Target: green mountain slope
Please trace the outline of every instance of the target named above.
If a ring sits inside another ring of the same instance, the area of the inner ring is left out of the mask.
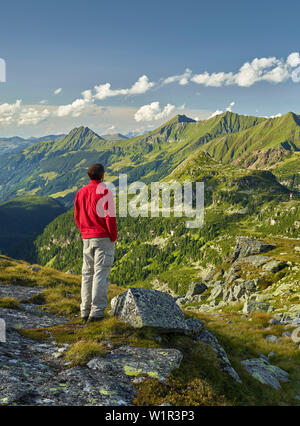
[[[129,181],[143,179],[146,183],[164,178],[193,151],[221,134],[231,134],[257,125],[266,119],[241,116],[231,113],[227,113],[222,115],[198,122],[181,115],[177,116],[157,129],[141,136],[126,140],[112,141],[107,141],[89,129],[84,127],[74,129],[66,136],[59,141],[41,142],[29,147],[24,150],[0,159],[0,202],[20,196],[31,195],[46,195],[63,200],[65,204],[71,206],[76,190],[87,182],[86,170],[89,164],[100,161],[106,166],[108,180],[116,180],[119,173],[127,173]],[[22,169],[22,173],[17,172]]]
[[[232,163],[243,167],[257,169],[272,169],[275,175],[279,178],[281,182],[286,184],[292,189],[300,189],[300,164],[297,154],[300,150],[300,117],[294,113],[289,113],[284,116],[266,120],[254,127],[235,134],[223,136],[215,139],[206,144],[204,150],[218,160],[224,163]]]
[[[222,260],[222,250],[228,250],[228,241],[232,241],[233,236],[249,225],[253,228],[257,215],[271,203],[278,204],[289,201],[289,191],[278,183],[274,175],[268,171],[249,170],[221,164],[199,149],[192,154],[164,180],[169,181],[183,181],[188,180],[205,182],[205,226],[199,229],[186,229],[185,224],[187,218],[131,218],[118,218],[119,236],[116,255],[116,261],[112,270],[112,282],[121,285],[146,285],[153,286],[155,281],[164,282],[175,292],[184,292],[186,283],[197,277],[200,268],[206,268],[208,264],[216,264]],[[39,263],[64,270],[72,269],[79,273],[81,266],[77,259],[81,257],[82,243],[74,221],[74,211],[70,210],[50,223],[36,240],[37,258]],[[215,244],[219,245],[220,239],[222,248],[211,249]],[[292,227],[290,232],[293,236],[297,230]]]
[[[23,197],[0,204],[0,251],[11,256],[24,259],[31,259],[33,255],[33,241],[36,236],[41,233],[47,224],[60,214],[64,212],[62,205],[52,198],[46,197]]]
[[[242,155],[246,152],[248,154],[260,150],[266,150],[272,148],[282,148],[288,151],[296,151],[300,150],[300,117],[293,113],[289,113],[284,116],[266,120],[251,129],[247,129],[237,134],[224,136],[215,140],[210,142],[206,147],[207,152],[211,154],[215,158],[223,162],[227,163],[237,159],[243,159]]]

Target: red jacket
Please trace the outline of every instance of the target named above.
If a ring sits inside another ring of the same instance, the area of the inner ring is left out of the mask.
[[[101,181],[91,180],[89,184],[78,191],[75,200],[75,220],[83,239],[100,238],[109,238],[114,242],[117,238],[117,230],[115,210],[112,193]],[[107,199],[110,199],[110,203],[108,203]]]

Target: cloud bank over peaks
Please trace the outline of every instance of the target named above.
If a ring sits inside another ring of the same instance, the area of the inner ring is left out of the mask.
[[[205,72],[198,74],[192,74],[191,70],[187,69],[185,73],[180,76],[176,76],[170,77],[164,80],[164,84],[179,81],[180,83],[180,77],[184,78],[184,84],[191,82],[209,87],[217,87],[233,85],[244,87],[249,87],[259,82],[263,81],[276,84],[284,82],[290,78],[291,78],[294,68],[300,66],[300,56],[299,52],[293,52],[288,56],[286,60],[274,57],[262,58],[256,58],[249,62],[244,63],[237,72],[215,72],[211,73]]]

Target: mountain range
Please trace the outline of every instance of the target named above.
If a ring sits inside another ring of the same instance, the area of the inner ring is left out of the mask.
[[[127,173],[129,182],[141,179],[147,183],[165,178],[184,160],[197,150],[206,152],[219,161],[249,169],[260,169],[271,170],[280,182],[291,189],[298,190],[300,186],[299,161],[300,139],[300,118],[295,114],[289,113],[282,117],[268,119],[260,117],[244,116],[227,112],[207,120],[195,121],[183,115],[178,115],[158,128],[146,134],[129,139],[107,140],[86,127],[75,128],[67,135],[58,140],[42,141],[34,144],[20,151],[0,157],[0,180],[1,190],[0,201],[6,201],[13,198],[28,195],[50,196],[61,201],[70,208],[76,190],[87,182],[86,171],[89,164],[102,161],[106,168],[106,179],[116,181],[120,173]],[[22,174],[15,172],[22,169]]]
[[[10,200],[36,199],[35,207],[39,204],[40,197],[53,200],[61,206],[61,210],[56,210],[58,214],[73,206],[74,195],[79,188],[88,182],[87,171],[88,165],[99,161],[104,164],[106,169],[106,179],[117,183],[119,173],[127,173],[129,183],[140,179],[147,183],[159,180],[189,180],[205,182],[205,205],[210,217],[206,221],[207,226],[201,232],[212,237],[222,225],[227,232],[232,226],[255,214],[270,203],[286,202],[289,198],[290,191],[294,191],[294,199],[297,199],[300,186],[299,178],[300,174],[299,154],[300,150],[300,118],[295,114],[289,113],[281,117],[269,119],[263,117],[245,116],[227,112],[206,120],[196,121],[183,115],[177,115],[158,128],[146,134],[127,139],[117,135],[118,140],[108,140],[86,127],[75,128],[68,134],[57,140],[43,140],[16,152],[0,157],[0,212]],[[47,242],[48,250],[42,254],[45,236],[46,240],[53,231],[51,222],[40,238],[36,253],[41,262],[51,262],[59,268],[75,267],[71,261],[65,262],[60,258],[60,254],[72,260],[79,247],[80,239],[68,212],[56,219],[66,227],[58,232],[59,226],[54,220],[55,238]],[[131,226],[131,230],[138,226],[138,222],[134,224],[130,217],[121,221],[121,232]],[[74,240],[70,237],[70,246],[62,250],[59,242],[65,238],[66,233],[73,236]],[[171,231],[172,227],[181,229],[184,221],[178,220],[163,225]],[[149,269],[142,267],[140,274],[135,272],[136,279],[144,278],[144,271],[148,276]],[[145,241],[140,237],[139,243],[135,242],[135,250],[140,250]],[[44,231],[38,226],[35,235]],[[145,258],[149,255],[148,251],[143,247]],[[122,269],[119,264],[118,273],[122,277]],[[125,278],[116,278],[116,282],[123,282]],[[158,219],[156,226],[161,226],[162,221]],[[1,249],[8,247],[6,242]],[[294,227],[290,229],[294,236]]]
[[[60,134],[58,135],[49,135],[37,138],[38,137],[33,137],[26,139],[17,136],[8,138],[0,137],[0,155],[1,155],[14,152],[25,148],[31,145],[40,141],[53,141],[61,139],[64,135]]]

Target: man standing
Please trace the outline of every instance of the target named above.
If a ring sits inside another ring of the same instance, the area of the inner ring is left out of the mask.
[[[81,318],[85,321],[93,322],[98,321],[104,318],[104,311],[107,305],[108,279],[111,268],[114,260],[115,244],[117,236],[116,216],[112,192],[106,186],[103,182],[104,176],[104,167],[97,163],[89,167],[88,172],[90,183],[77,192],[75,200],[75,220],[83,239],[83,260],[82,275],[81,298]]]

